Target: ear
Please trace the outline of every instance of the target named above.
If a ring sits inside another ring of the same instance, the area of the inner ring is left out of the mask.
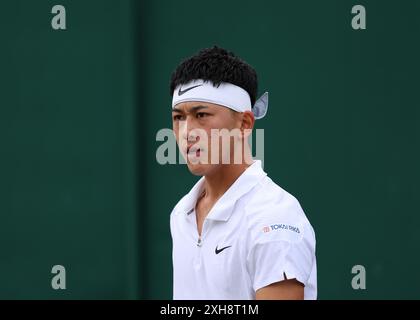
[[[255,121],[255,117],[252,111],[244,111],[242,115],[242,121],[241,130],[244,138],[247,138],[252,132],[252,130],[254,126]]]

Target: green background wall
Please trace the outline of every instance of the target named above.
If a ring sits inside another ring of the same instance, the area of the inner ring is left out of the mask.
[[[202,48],[217,44],[232,50],[255,67],[259,75],[260,91],[269,90],[271,95],[268,117],[257,122],[257,128],[265,128],[265,169],[274,181],[298,198],[317,234],[318,284],[319,299],[420,298],[420,261],[418,188],[420,155],[420,100],[418,96],[420,67],[420,3],[416,1],[258,1],[143,1],[79,0],[55,1],[3,0],[0,8],[0,299],[59,299],[170,299],[172,294],[171,243],[169,228],[169,213],[181,196],[185,194],[196,180],[183,165],[158,165],[155,154],[160,143],[155,140],[158,129],[171,127],[168,86],[170,74],[180,60]],[[67,13],[67,31],[56,31],[51,28],[51,7],[56,4],[65,5]],[[367,12],[367,30],[356,31],[351,28],[351,8],[357,4],[365,5]],[[67,290],[51,289],[51,267],[57,264],[65,265],[67,273]],[[353,290],[351,268],[357,264],[365,265],[367,273],[367,290]]]

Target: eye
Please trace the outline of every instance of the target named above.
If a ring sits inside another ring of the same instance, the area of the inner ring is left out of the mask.
[[[180,115],[174,115],[173,118],[174,121],[178,121],[182,120],[182,116]]]
[[[208,115],[208,113],[200,112],[197,113],[197,118],[202,118]]]

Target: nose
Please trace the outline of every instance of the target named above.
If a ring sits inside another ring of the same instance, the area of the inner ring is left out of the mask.
[[[190,120],[187,116],[187,119],[185,120],[181,129],[182,130],[181,135],[183,140],[187,141],[188,143],[192,143],[196,142],[200,140],[200,137],[197,132],[197,129],[194,124],[194,121]]]

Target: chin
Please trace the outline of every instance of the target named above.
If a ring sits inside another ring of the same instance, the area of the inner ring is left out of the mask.
[[[210,171],[211,167],[211,165],[207,164],[197,164],[187,163],[188,168],[190,172],[194,175],[199,176],[204,176]]]

